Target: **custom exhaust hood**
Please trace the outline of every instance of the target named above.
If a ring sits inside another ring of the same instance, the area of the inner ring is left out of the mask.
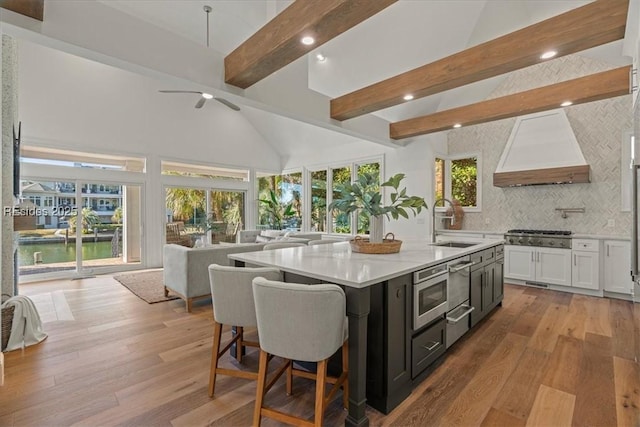
[[[580,147],[563,109],[557,109],[518,117],[493,177],[493,186],[501,187],[552,184],[575,183],[590,183],[590,168],[582,154]]]

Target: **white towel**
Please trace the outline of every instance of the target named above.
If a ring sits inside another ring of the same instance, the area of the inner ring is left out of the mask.
[[[10,298],[2,304],[2,308],[11,306],[15,307],[11,332],[7,346],[4,351],[9,351],[36,344],[47,338],[47,334],[42,331],[42,323],[40,317],[33,301],[26,296],[19,295]]]

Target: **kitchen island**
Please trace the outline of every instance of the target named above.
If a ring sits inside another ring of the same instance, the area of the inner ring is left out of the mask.
[[[365,412],[367,400],[367,384],[369,383],[367,374],[368,317],[372,307],[372,289],[381,284],[386,284],[403,277],[403,291],[398,287],[398,295],[404,295],[406,314],[410,317],[412,274],[423,269],[445,263],[469,254],[478,253],[502,245],[503,241],[485,240],[463,248],[442,246],[442,242],[435,244],[425,241],[405,241],[399,253],[393,254],[365,254],[352,252],[349,242],[257,252],[232,254],[228,256],[240,265],[244,263],[278,268],[284,272],[285,281],[303,283],[333,283],[344,286],[349,320],[349,408],[345,424],[351,426],[367,426],[368,422]],[[405,319],[404,330],[389,332],[388,336],[403,336],[410,332],[409,319]],[[379,313],[374,312],[371,317],[386,318]],[[387,323],[386,329],[396,327]],[[411,366],[404,366],[404,370],[410,370]],[[411,377],[403,382],[410,384]],[[376,310],[380,307],[374,303]]]

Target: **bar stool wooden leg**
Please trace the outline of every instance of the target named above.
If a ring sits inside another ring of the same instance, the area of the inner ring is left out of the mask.
[[[258,427],[261,425],[261,414],[264,398],[266,381],[268,365],[268,355],[265,351],[261,349],[260,352],[259,363],[258,380],[256,394],[256,400],[254,410],[254,415],[253,426]]]
[[[286,393],[289,397],[290,396],[292,395],[292,391],[293,371],[293,361],[289,360],[287,369],[286,378]]]
[[[243,333],[243,327],[237,327],[237,336],[239,337],[236,344],[236,360],[240,363],[242,363],[242,353],[244,352]]]
[[[220,344],[222,332],[222,325],[214,321],[214,331],[212,351],[210,373],[209,386],[208,390],[209,394],[209,397],[213,397],[214,393],[216,377],[218,362],[218,357],[220,348]]]
[[[348,362],[349,358],[348,351],[348,341],[345,341],[342,347],[342,373],[347,376],[342,386],[343,390],[343,405],[346,410],[349,406],[349,388],[348,367],[349,369]]]
[[[324,410],[326,379],[327,365],[327,361],[326,359],[317,363],[316,391],[315,402],[315,414],[314,427],[321,427],[323,418]]]

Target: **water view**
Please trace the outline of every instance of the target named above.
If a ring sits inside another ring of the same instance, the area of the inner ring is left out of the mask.
[[[18,250],[19,267],[35,265],[34,258],[34,253],[40,252],[42,256],[42,264],[49,264],[69,262],[75,262],[76,258],[76,247],[75,242],[70,242],[69,244],[59,243],[33,244],[20,244]],[[111,245],[111,241],[101,241],[97,242],[83,242],[82,247],[82,259],[85,260],[112,258]]]

